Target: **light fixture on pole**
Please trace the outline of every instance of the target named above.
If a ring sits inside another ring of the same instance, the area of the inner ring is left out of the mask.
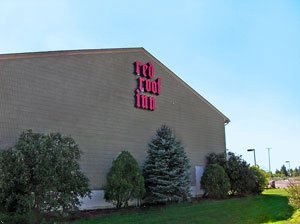
[[[269,165],[269,173],[271,173],[271,168],[270,155],[270,149],[273,149],[269,147],[266,149],[268,149],[268,153]]]
[[[253,151],[254,153],[254,164],[256,167],[256,160],[255,149],[247,149],[248,152]]]
[[[291,175],[290,162],[291,161],[287,161],[285,162],[289,164],[289,172],[288,172],[291,177]]]

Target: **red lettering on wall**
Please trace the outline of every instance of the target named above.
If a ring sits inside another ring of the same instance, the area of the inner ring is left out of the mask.
[[[147,77],[147,70],[148,66],[149,65],[146,64],[142,65],[142,73],[143,77]]]
[[[155,81],[157,81],[157,95],[160,95],[161,91],[161,78],[159,78]]]
[[[141,91],[143,91],[143,87],[144,89],[143,84],[143,78],[139,77],[141,78],[138,78],[138,89]]]
[[[140,68],[141,62],[137,61],[135,63],[135,72],[138,76],[140,73]]]
[[[150,63],[148,63],[148,78],[150,79],[154,78],[154,68],[152,64]]]
[[[144,82],[146,82],[146,92],[150,92],[151,90],[151,80],[148,79]]]
[[[149,96],[149,94],[153,94],[160,95],[161,93],[161,78],[157,78],[157,79],[152,81],[151,79],[153,79],[155,75],[154,72],[154,66],[149,62],[146,64],[142,64],[141,62],[137,61],[133,64],[135,64],[135,71],[136,75],[140,75],[142,76],[137,79],[137,88],[135,92],[135,105],[137,108],[154,111],[156,108],[156,101],[155,97],[151,96]]]
[[[156,94],[157,92],[157,83],[155,81],[151,83],[151,89],[153,94]]]
[[[136,107],[139,108],[141,107],[140,101],[140,97],[139,90],[136,90],[136,96],[135,94],[136,102]]]
[[[152,111],[154,111],[156,106],[156,102],[154,97],[149,97],[149,109]]]
[[[148,96],[144,95],[142,95],[141,98],[142,104],[141,108],[144,109],[148,109]]]

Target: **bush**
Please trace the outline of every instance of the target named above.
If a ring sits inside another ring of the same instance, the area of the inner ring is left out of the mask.
[[[10,149],[8,150],[0,151],[0,206],[0,210],[7,212],[16,213],[28,213],[33,205],[34,199],[31,194],[30,183],[30,174],[28,169],[24,161],[24,156],[21,152]]]
[[[128,151],[122,151],[115,161],[114,159],[111,169],[107,175],[107,183],[105,187],[104,186],[105,192],[104,196],[105,200],[112,202],[118,207],[116,208],[127,207],[129,200],[136,199],[140,199],[145,192],[144,179],[141,171],[137,162]]]
[[[225,153],[217,154],[219,155],[213,153],[208,155],[207,160],[208,163],[213,164],[218,164],[223,167],[229,178],[230,179],[231,193],[232,194],[241,196],[253,193],[253,189],[255,188],[255,177],[253,173],[250,169],[250,165],[245,162],[241,157],[242,156],[238,156],[231,152],[227,153],[229,154],[223,154]]]
[[[78,146],[72,138],[64,136],[58,133],[44,134],[34,133],[30,130],[22,133],[14,149],[4,151],[1,155],[0,170],[2,171],[0,177],[0,203],[6,211],[23,213],[29,211],[33,211],[38,220],[41,213],[47,211],[56,212],[64,216],[75,210],[80,203],[79,197],[84,197],[90,194],[87,177],[81,172],[79,167],[80,151]],[[2,200],[8,198],[11,200]]]
[[[263,190],[267,187],[268,183],[268,173],[261,169],[257,166],[253,166],[250,168],[254,175],[255,179],[255,186],[253,190],[253,193],[258,193],[258,194],[262,193]]]
[[[201,179],[201,185],[208,195],[209,197],[218,199],[220,198],[224,198],[227,196],[230,189],[230,182],[228,177],[224,169],[220,165],[216,164],[211,164],[207,166],[206,166],[205,170]]]
[[[156,135],[149,144],[146,160],[144,165],[143,172],[145,179],[145,183],[147,192],[145,200],[148,203],[158,203],[175,202],[187,200],[190,196],[190,185],[189,160],[180,142],[176,138],[169,127],[162,125],[162,127],[157,130]]]
[[[250,165],[246,163],[247,162],[240,157],[242,156],[237,156],[233,153],[228,153],[228,163],[227,167],[226,172],[229,177],[231,184],[231,189],[232,193],[237,195],[242,196],[252,193],[254,188],[255,188],[255,177],[253,173],[250,169]]]
[[[289,195],[288,198],[289,196],[289,206],[290,204],[293,208],[297,209],[300,209],[300,185],[296,183],[292,182],[290,182],[289,187],[288,185],[287,191]]]
[[[10,213],[0,213],[0,223],[3,224],[9,223],[10,224],[28,224],[30,223],[30,219],[28,215],[26,214]]]

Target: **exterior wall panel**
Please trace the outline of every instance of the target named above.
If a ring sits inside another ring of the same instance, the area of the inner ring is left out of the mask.
[[[214,152],[219,153],[225,151],[225,140],[224,117],[204,100],[192,91],[153,57],[143,50],[130,50],[80,54],[62,54],[55,55],[46,53],[41,56],[33,54],[29,56],[11,58],[0,55],[0,148],[12,147],[22,130],[31,129],[35,132],[60,132],[73,137],[83,152],[81,164],[82,169],[89,178],[92,189],[101,189],[105,182],[106,175],[113,161],[121,150],[127,149],[142,164],[146,156],[147,144],[154,135],[156,130],[163,124],[167,124],[181,140],[190,159],[192,167],[191,172],[192,182],[195,186],[194,169],[195,165],[205,165],[205,156],[209,153]],[[152,62],[155,69],[155,78],[162,77],[161,96],[155,96],[157,104],[156,111],[148,111],[134,108],[134,92],[137,87],[137,77],[134,73],[134,67],[133,62],[137,60],[143,63]]]

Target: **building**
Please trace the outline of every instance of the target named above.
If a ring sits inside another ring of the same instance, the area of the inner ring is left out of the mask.
[[[0,54],[0,148],[12,147],[23,130],[31,129],[35,132],[59,132],[73,137],[83,152],[81,164],[82,169],[89,179],[94,193],[94,199],[85,202],[85,206],[89,208],[98,206],[97,201],[103,193],[102,188],[105,183],[106,175],[111,166],[113,160],[124,149],[128,150],[142,164],[145,158],[148,143],[162,124],[167,124],[182,142],[189,157],[192,167],[191,174],[193,194],[198,194],[200,187],[200,177],[205,165],[205,156],[209,153],[219,153],[225,151],[225,126],[230,120],[143,48],[122,49],[86,50],[29,53],[9,54]]]

